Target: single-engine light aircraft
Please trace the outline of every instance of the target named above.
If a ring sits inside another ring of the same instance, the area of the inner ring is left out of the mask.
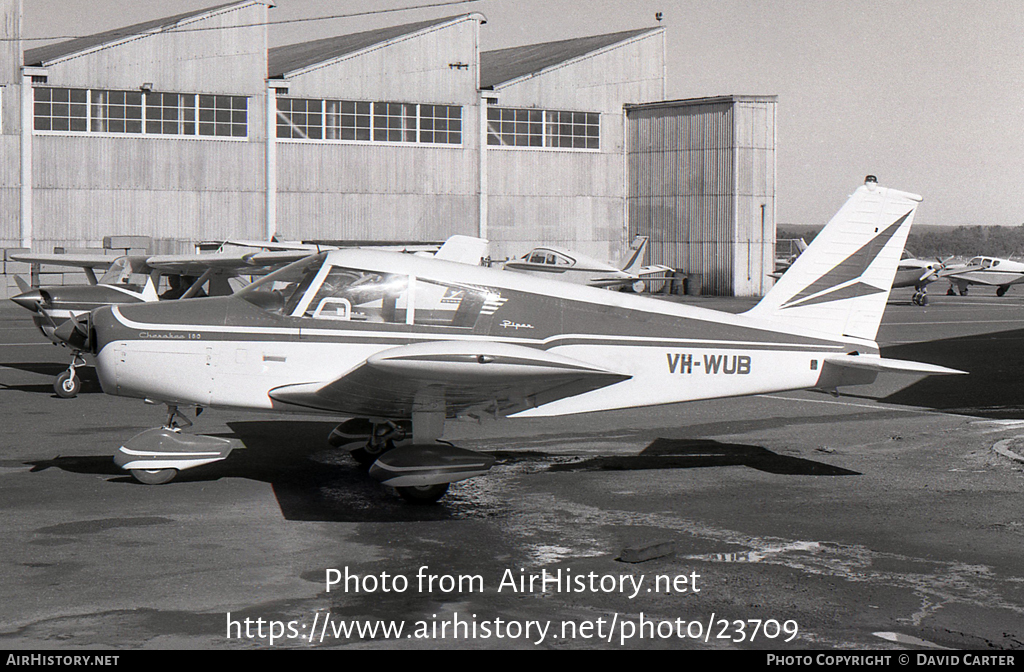
[[[914,287],[916,291],[912,297],[913,305],[925,306],[928,304],[927,285],[937,280],[945,266],[945,262],[939,259],[924,259],[916,258],[905,251],[897,269],[892,288]]]
[[[950,265],[940,272],[940,277],[950,280],[950,286],[947,291],[947,295],[954,295],[954,286],[961,296],[966,295],[968,291],[968,286],[973,284],[997,287],[996,295],[1001,297],[1006,293],[1010,286],[1024,282],[1024,263],[1016,262],[1011,260],[992,257],[977,256],[971,259],[964,264]]]
[[[167,403],[167,424],[136,435],[116,451],[115,462],[145,484],[170,481],[179,470],[224,459],[231,450],[225,439],[182,433],[182,425],[191,424],[180,409],[192,407],[330,413],[349,418],[332,432],[330,442],[371,466],[369,473],[411,501],[437,501],[452,482],[487,472],[494,458],[438,441],[448,420],[468,414],[523,417],[554,416],[810,388],[834,391],[840,386],[871,383],[880,371],[932,374],[963,373],[942,366],[882,358],[874,339],[920,197],[869,182],[858,190],[758,305],[738,315],[646,297],[616,293],[494,269],[378,251],[354,249],[325,252],[279,269],[231,296],[100,308],[77,322],[73,338],[96,353],[97,372],[105,393]]]
[[[581,283],[594,287],[618,289],[628,287],[636,293],[643,293],[652,281],[664,279],[673,269],[663,265],[644,266],[643,262],[649,237],[645,236],[636,236],[618,267],[563,248],[552,246],[538,247],[520,258],[504,262],[504,269],[535,274],[568,282]]]

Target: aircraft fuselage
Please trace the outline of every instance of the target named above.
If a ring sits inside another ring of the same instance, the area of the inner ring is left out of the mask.
[[[105,308],[94,313],[93,324],[97,338],[97,369],[104,392],[182,405],[292,411],[310,410],[272,399],[270,392],[280,387],[338,380],[375,354],[416,343],[506,343],[559,355],[622,375],[625,379],[601,388],[532,407],[528,400],[508,413],[523,416],[556,415],[815,387],[825,358],[854,351],[877,355],[875,343],[855,339],[839,340],[798,332],[786,333],[752,318],[635,296],[612,294],[591,288],[560,285],[490,269],[452,266],[442,269],[458,276],[457,281],[415,276],[416,268],[409,270],[417,295],[407,303],[416,307],[382,321],[357,321],[358,306],[347,308],[346,319],[325,319],[299,313],[276,314],[237,296]],[[449,298],[455,285],[486,289],[491,302],[473,321],[436,323],[438,296]],[[338,414],[358,415],[366,411],[357,401],[347,401]],[[434,290],[438,292],[426,305],[418,297]],[[396,416],[408,414],[412,409],[396,409]]]

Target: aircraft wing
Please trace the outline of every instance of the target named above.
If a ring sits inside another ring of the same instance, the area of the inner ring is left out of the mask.
[[[39,254],[12,254],[11,258],[16,261],[27,263],[40,263],[70,267],[100,269],[107,269],[118,257],[113,255],[93,254],[81,254],[41,253]]]
[[[315,253],[305,249],[239,253],[203,253],[172,255],[154,255],[147,258],[146,263],[152,268],[167,274],[190,276],[199,276],[208,271],[230,275],[247,275],[259,273],[266,269],[300,260]]]
[[[490,342],[436,341],[396,347],[376,353],[336,380],[282,386],[269,391],[270,397],[279,402],[328,411],[375,417],[409,417],[417,410],[443,411],[450,417],[475,407],[496,415],[505,415],[604,387],[627,379],[631,376],[599,368],[574,359],[518,345]]]
[[[1017,271],[1003,271],[999,269],[985,268],[978,266],[969,266],[944,270],[939,273],[939,278],[955,281],[961,281],[979,285],[996,286],[1005,286],[1024,283],[1024,273]]]

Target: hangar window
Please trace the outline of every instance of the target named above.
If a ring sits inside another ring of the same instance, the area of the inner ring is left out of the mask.
[[[488,123],[488,146],[548,148],[553,149],[583,149],[596,150],[600,148],[600,114],[593,112],[585,112],[489,107],[487,111]]]
[[[196,135],[196,111],[194,94],[159,93],[149,92],[146,96],[146,134],[183,135]]]
[[[321,139],[323,129],[322,114],[323,102],[318,100],[294,99],[278,98],[277,137],[284,138]]]
[[[417,122],[416,105],[410,104],[383,102],[374,102],[373,107],[373,139],[377,141],[400,142],[415,142],[417,134]]]
[[[277,137],[282,139],[401,143],[462,144],[462,107],[457,105],[442,105],[407,103],[305,99],[277,97]]]
[[[101,90],[34,87],[34,129],[38,131],[144,135],[197,135],[247,138],[248,97],[243,96],[230,96],[137,91]]]
[[[547,111],[546,116],[545,135],[546,141],[544,146],[551,147],[583,149],[598,149],[599,125],[599,115],[595,113],[558,111]]]
[[[143,124],[143,93],[139,91],[116,91],[94,90],[91,93],[91,108],[90,131],[102,133],[141,133]]]
[[[420,142],[432,143],[461,144],[461,106],[435,105],[425,105],[420,105]]]
[[[34,129],[44,131],[78,131],[83,132],[88,129],[88,89],[44,88],[34,88]]]
[[[212,136],[247,137],[247,116],[248,98],[243,96],[211,95],[199,95],[199,135]]]
[[[348,101],[327,101],[327,117],[326,122],[327,138],[331,139],[352,140],[370,140],[371,134],[370,102]]]

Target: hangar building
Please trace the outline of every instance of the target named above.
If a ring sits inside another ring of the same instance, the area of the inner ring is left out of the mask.
[[[699,267],[714,293],[761,293],[760,285],[739,280],[770,273],[774,240],[774,98],[732,97],[695,104],[665,99],[665,28],[660,26],[497,50],[480,49],[481,13],[468,13],[268,49],[268,5],[262,1],[244,0],[21,51],[21,0],[1,0],[4,34],[0,125],[4,159],[0,174],[0,247],[42,250],[94,247],[110,235],[150,237],[150,252],[184,252],[201,240],[280,238],[358,243],[440,241],[455,233],[488,237],[494,257],[519,256],[538,243],[558,245],[615,260],[636,233],[652,236],[651,263]],[[709,131],[687,135],[658,129],[689,115]],[[714,245],[693,243],[692,234],[713,230]],[[743,143],[750,136],[771,142],[751,153]],[[757,189],[734,176],[756,175]]]

